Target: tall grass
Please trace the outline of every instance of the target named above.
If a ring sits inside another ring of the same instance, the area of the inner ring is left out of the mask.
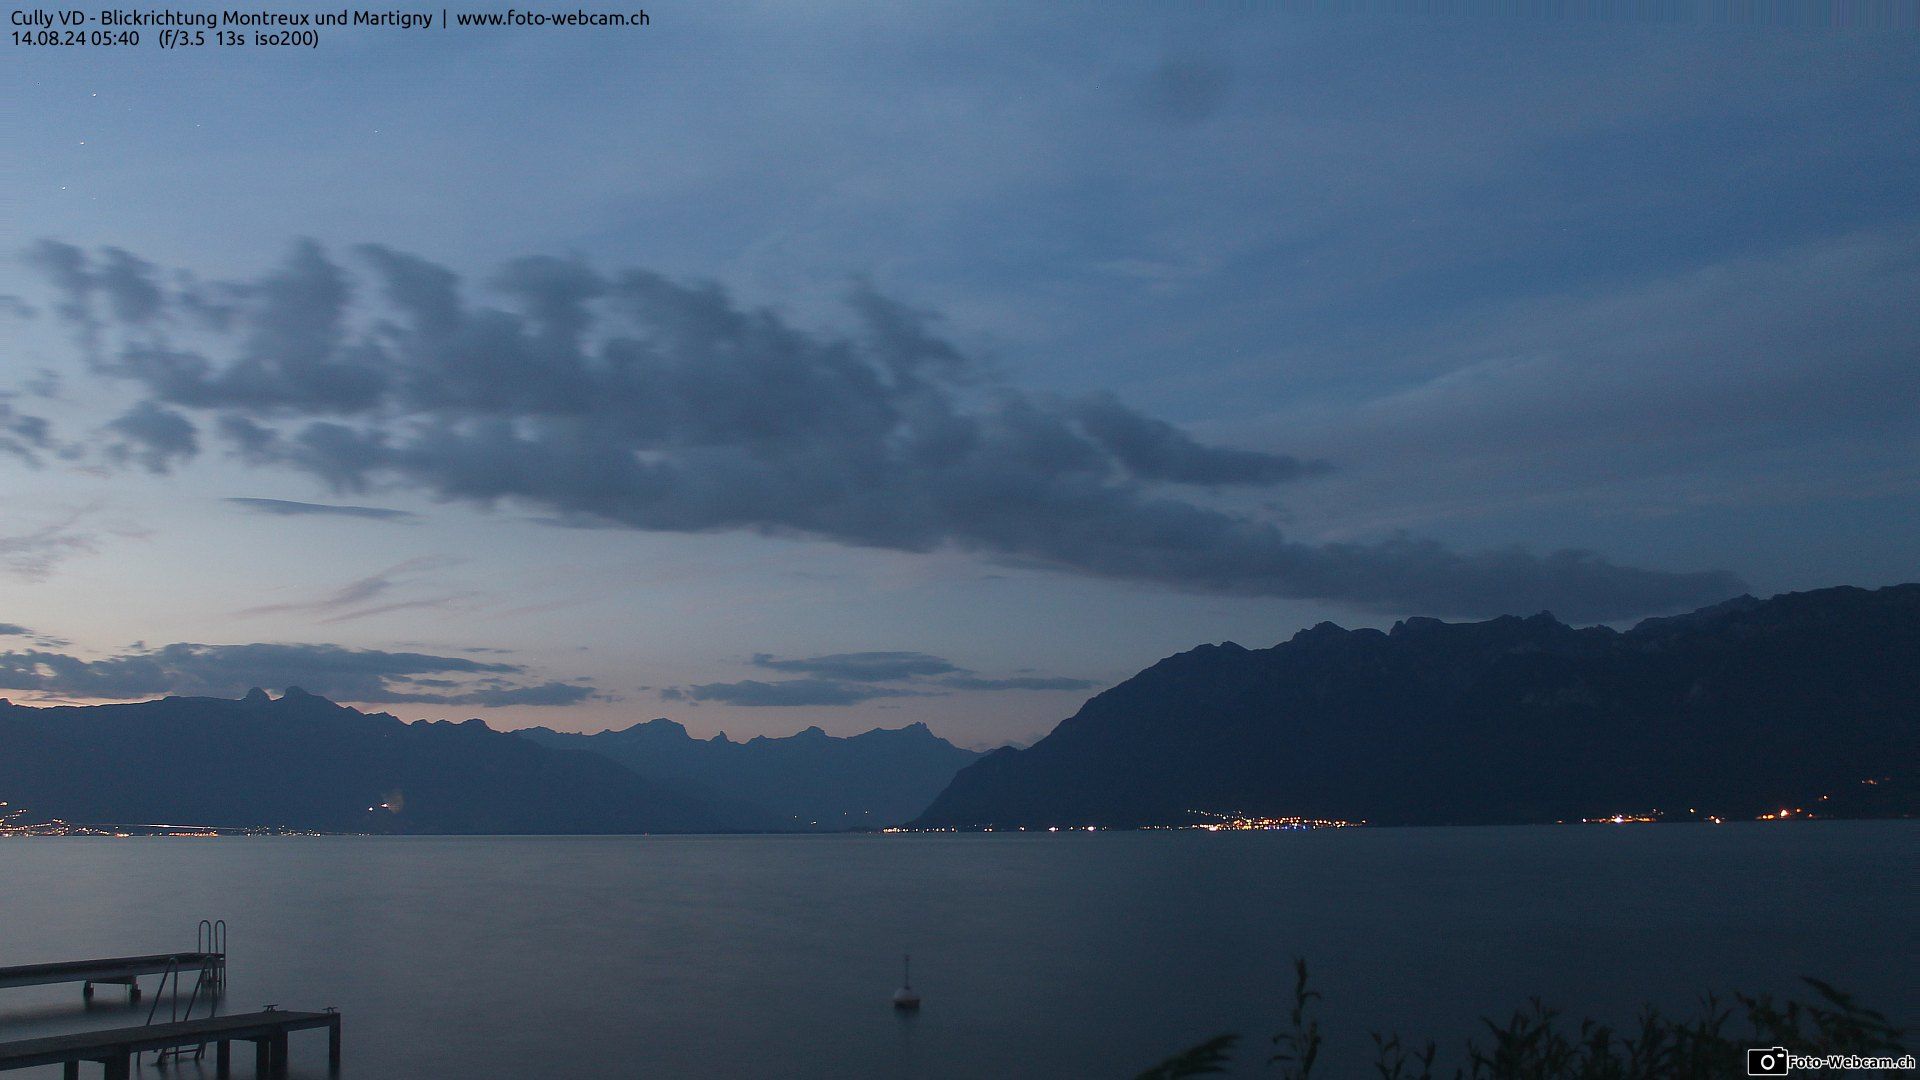
[[[1437,1063],[1440,1048],[1431,1038],[1415,1047],[1395,1035],[1373,1034],[1372,1073],[1383,1080],[1715,1080],[1746,1076],[1746,1049],[1776,1047],[1811,1056],[1834,1054],[1886,1057],[1905,1056],[1904,1034],[1880,1014],[1822,980],[1805,978],[1816,998],[1776,1004],[1770,996],[1733,995],[1731,1008],[1711,994],[1702,1000],[1697,1016],[1678,1019],[1646,1006],[1635,1024],[1621,1031],[1586,1018],[1574,1023],[1536,999],[1502,1023],[1483,1018],[1484,1031],[1465,1040],[1463,1060],[1448,1071]],[[1312,1008],[1321,995],[1309,988],[1306,962],[1295,960],[1296,980],[1287,1027],[1270,1038],[1273,1052],[1265,1064],[1284,1080],[1312,1080],[1324,1038]],[[1238,1034],[1222,1034],[1180,1053],[1140,1074],[1137,1080],[1173,1080],[1224,1073],[1232,1065]],[[1340,1076],[1354,1075],[1352,1068],[1340,1068]]]

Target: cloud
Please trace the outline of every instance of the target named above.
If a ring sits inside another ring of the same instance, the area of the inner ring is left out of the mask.
[[[42,398],[57,398],[61,396],[61,373],[51,368],[40,368],[22,384],[28,394]]]
[[[1199,503],[1182,488],[1269,487],[1323,470],[1323,465],[1261,450],[1209,446],[1106,397],[1054,401],[1007,386],[935,332],[932,318],[862,287],[851,297],[852,331],[808,331],[770,310],[743,307],[716,284],[678,282],[641,269],[606,274],[580,261],[540,257],[513,261],[481,292],[444,267],[380,246],[359,249],[365,272],[352,274],[310,241],[264,278],[224,287],[232,316],[190,341],[151,331],[192,320],[184,293],[149,304],[150,267],[110,250],[98,258],[49,241],[38,258],[103,373],[138,384],[155,408],[204,411],[249,462],[297,468],[346,493],[399,482],[444,499],[527,505],[560,520],[672,532],[742,530],[909,551],[955,548],[1007,563],[1196,591],[1339,601],[1384,611],[1473,616],[1548,608],[1574,620],[1614,619],[1697,606],[1742,591],[1728,572],[1678,573],[1619,566],[1590,551],[1460,553],[1408,536],[1370,544],[1319,545],[1289,538],[1263,513]]]
[[[517,684],[511,679],[526,673],[521,665],[419,653],[346,648],[330,644],[259,643],[226,645],[175,643],[153,648],[136,647],[116,655],[89,660],[68,653],[42,649],[0,652],[0,687],[63,697],[131,700],[167,694],[234,697],[251,687],[300,687],[334,700],[373,704],[406,703],[505,705],[570,705],[604,696],[592,687],[556,682]],[[424,685],[445,688],[440,692],[419,689]]]
[[[397,522],[417,520],[418,515],[404,510],[352,505],[321,504],[259,497],[230,497],[223,500],[253,512],[279,516],[338,516]]]
[[[1516,521],[1551,530],[1585,519],[1602,529],[1661,515],[1710,514],[1680,534],[1694,539],[1722,533],[1722,551],[1759,550],[1785,542],[1796,554],[1774,557],[1773,574],[1817,574],[1803,583],[1877,575],[1856,533],[1896,536],[1900,530],[1866,525],[1920,490],[1920,428],[1908,403],[1920,398],[1920,364],[1913,363],[1912,342],[1920,337],[1920,219],[1768,247],[1599,285],[1453,311],[1436,324],[1390,332],[1348,354],[1354,368],[1370,371],[1419,362],[1345,401],[1317,395],[1267,415],[1256,423],[1292,432],[1302,446],[1341,462],[1343,471],[1292,502],[1310,520],[1337,520],[1363,537],[1391,527],[1433,528],[1435,521],[1483,535]],[[1815,515],[1763,541],[1750,514]],[[1573,608],[1542,604],[1566,618],[1579,619]]]
[[[957,672],[962,670],[946,659],[924,653],[903,651],[872,651],[834,654],[798,659],[778,659],[769,654],[756,654],[752,661],[757,666],[779,671],[800,673],[815,677],[854,682],[881,682]]]
[[[445,594],[374,603],[378,599],[391,595],[395,589],[417,583],[423,575],[457,564],[460,560],[443,556],[424,556],[408,560],[367,576],[349,582],[323,595],[307,600],[259,605],[236,612],[237,618],[288,613],[311,613],[329,616],[319,621],[329,624],[363,618],[398,610],[443,607],[462,599],[466,594]]]
[[[120,322],[138,325],[152,322],[163,313],[164,293],[155,280],[155,266],[120,249],[105,248],[92,267],[92,285],[107,302],[114,318]]]
[[[40,273],[57,288],[63,299],[55,309],[59,314],[82,328],[84,343],[91,345],[93,334],[98,328],[92,309],[92,298],[95,287],[93,275],[89,272],[87,254],[79,247],[48,239],[36,243],[23,255],[23,262]]]
[[[806,679],[774,683],[752,682],[713,684],[692,689],[713,691],[706,699],[690,693],[697,700],[723,700],[731,704],[849,704],[875,696],[899,696],[884,692],[872,693],[863,684],[894,682],[936,686],[947,689],[975,691],[1045,691],[1086,689],[1098,685],[1090,680],[1062,677],[1024,675],[1006,678],[985,678],[946,659],[926,653],[909,651],[869,651],[780,660],[767,653],[755,654],[751,662],[762,668],[806,675]]]
[[[176,464],[192,458],[200,450],[195,426],[179,411],[161,406],[149,400],[141,402],[106,426],[117,438],[105,449],[109,459],[119,463],[136,462],[151,472],[161,474],[169,472]]]
[[[1168,423],[1134,412],[1107,394],[1079,404],[1074,411],[1082,429],[1139,478],[1205,486],[1234,485],[1269,485],[1330,470],[1328,463],[1203,445]]]
[[[1296,414],[1286,420],[1342,454],[1441,452],[1472,467],[1534,471],[1542,455],[1613,476],[1627,463],[1657,470],[1710,455],[1757,456],[1782,447],[1787,436],[1829,441],[1838,433],[1874,442],[1913,437],[1911,400],[1920,393],[1920,366],[1912,361],[1912,343],[1920,333],[1920,313],[1909,300],[1920,290],[1920,219],[1738,255],[1592,290],[1522,299],[1470,312],[1418,337],[1388,338],[1385,351],[1419,356],[1428,369],[1333,415]],[[1542,479],[1556,483],[1568,474],[1558,467]]]
[[[90,508],[75,512],[56,522],[26,532],[0,536],[0,569],[16,577],[30,581],[42,580],[50,574],[55,564],[74,555],[91,553],[97,550],[98,534],[76,528],[79,522],[91,512]]]
[[[0,394],[0,454],[8,454],[18,458],[30,465],[39,465],[39,454],[52,448],[50,425],[44,418],[19,412],[5,399],[10,395]]]
[[[55,648],[63,647],[71,643],[64,639],[51,635],[38,632],[19,624],[9,623],[0,623],[0,637],[25,637],[40,647]]]
[[[747,707],[842,706],[883,698],[937,696],[929,692],[885,687],[868,684],[809,678],[769,682],[754,680],[720,683],[697,684],[661,695],[672,700],[719,703]]]

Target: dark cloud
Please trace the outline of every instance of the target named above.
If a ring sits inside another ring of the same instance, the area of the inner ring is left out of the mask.
[[[891,682],[920,683],[948,689],[977,691],[1044,690],[1080,690],[1098,685],[1088,680],[1063,677],[1024,675],[1007,678],[986,678],[941,657],[915,651],[868,651],[783,660],[764,653],[753,656],[753,664],[763,668],[806,675],[807,679],[773,683],[745,683],[713,684],[729,694],[755,699],[751,702],[726,698],[732,704],[837,704],[866,699],[848,696],[863,692],[861,687],[844,685]],[[817,695],[839,700],[783,700]]]
[[[156,279],[154,266],[120,249],[108,246],[92,257],[76,246],[44,239],[27,250],[22,261],[43,274],[59,288],[61,299],[54,311],[80,328],[82,344],[94,359],[101,332],[109,323],[145,329],[163,319],[167,312],[167,295]]]
[[[176,295],[157,314],[142,305],[146,266],[43,243],[37,262],[62,292],[60,309],[94,346],[98,370],[140,384],[155,407],[206,410],[246,460],[303,469],[345,493],[396,482],[483,505],[513,500],[560,520],[663,531],[749,530],[917,552],[950,546],[1011,563],[1190,590],[1339,601],[1387,611],[1471,616],[1549,608],[1571,619],[1614,619],[1701,605],[1741,591],[1730,573],[1677,574],[1615,565],[1588,551],[1459,553],[1419,539],[1325,546],[1292,541],[1267,517],[1205,505],[1179,494],[1181,487],[1271,486],[1320,468],[1284,454],[1209,446],[1107,398],[1065,402],[1033,398],[999,382],[934,332],[930,317],[862,288],[852,297],[853,333],[809,332],[769,310],[742,307],[717,285],[680,283],[639,269],[606,275],[576,260],[537,258],[514,261],[491,283],[500,305],[479,302],[448,269],[381,247],[360,250],[371,273],[357,277],[305,242],[283,267],[257,281],[222,287],[234,314],[189,350],[148,331],[153,322],[186,322],[189,304]],[[99,321],[97,296],[110,296],[111,324]]]
[[[19,412],[6,399],[6,395],[0,395],[0,454],[12,455],[31,465],[39,465],[40,453],[52,449],[50,425],[44,418]]]
[[[719,703],[747,707],[844,706],[882,698],[935,696],[928,692],[822,679],[807,678],[769,682],[750,680],[722,683],[697,684],[661,694],[669,699]]]
[[[235,453],[241,460],[256,465],[270,463],[278,446],[278,437],[276,432],[243,416],[228,414],[217,417],[217,427],[219,431],[233,446]]]
[[[1205,486],[1232,485],[1267,485],[1329,470],[1327,463],[1203,445],[1170,424],[1130,410],[1109,395],[1083,402],[1073,411],[1083,430],[1139,478]]]
[[[22,259],[28,266],[37,270],[57,288],[62,298],[55,310],[65,318],[81,327],[86,344],[91,344],[93,331],[96,327],[91,301],[95,290],[94,278],[88,267],[88,258],[83,250],[75,246],[51,240],[42,240],[28,250]]]
[[[223,501],[254,512],[278,516],[339,516],[396,522],[411,521],[417,518],[416,514],[402,510],[354,505],[321,504],[259,497],[230,497]]]
[[[113,316],[118,322],[137,325],[153,322],[163,313],[164,293],[155,280],[155,268],[149,263],[117,248],[105,248],[96,263],[93,272],[93,285],[106,300]]]
[[[51,635],[38,632],[19,624],[7,623],[0,623],[0,637],[21,637],[29,639],[35,645],[46,648],[58,648],[71,644],[64,639]]]
[[[594,688],[557,682],[517,685],[510,678],[524,674],[523,666],[419,653],[344,648],[338,645],[261,643],[229,645],[178,643],[153,648],[135,647],[120,654],[92,660],[43,648],[0,652],[0,687],[65,697],[130,700],[167,694],[234,697],[255,686],[298,686],[334,700],[374,704],[411,703],[494,705],[571,705],[603,696]],[[458,688],[440,692],[418,689],[423,685]]]
[[[37,317],[38,313],[35,308],[17,296],[10,294],[0,294],[0,315],[10,316],[23,319],[31,319]]]
[[[778,659],[769,654],[756,654],[753,658],[754,665],[773,670],[803,674],[813,677],[853,682],[883,682],[959,672],[960,668],[945,659],[924,653],[904,651],[874,651],[870,652],[843,653],[796,659]]]
[[[156,404],[150,400],[141,402],[106,426],[116,438],[105,449],[109,458],[119,463],[136,462],[152,473],[167,473],[178,463],[189,459],[198,453],[199,445],[196,430],[192,422],[179,412]]]

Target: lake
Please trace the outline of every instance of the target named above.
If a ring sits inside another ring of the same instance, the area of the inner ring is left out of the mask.
[[[230,1010],[342,1008],[345,1078],[698,1077],[1129,1077],[1169,1053],[1226,1029],[1264,1038],[1283,1023],[1295,956],[1306,956],[1320,991],[1326,1077],[1359,1076],[1371,1063],[1369,1029],[1440,1038],[1444,1058],[1458,1050],[1482,1014],[1505,1015],[1535,994],[1573,1014],[1627,1021],[1643,1001],[1687,1011],[1706,989],[1793,992],[1802,973],[1828,978],[1912,1030],[1920,1019],[1920,822],[1815,822],[1784,824],[1377,829],[1281,833],[1126,833],[686,837],[29,839],[0,842],[0,965],[191,948],[198,919],[225,918],[231,927]],[[84,1008],[77,986],[0,991],[0,1039],[144,1021],[113,986]],[[888,1007],[906,951],[926,1007],[904,1018]],[[293,1035],[294,1076],[325,1076],[324,1036]],[[171,1077],[212,1076],[211,1052],[204,1065],[169,1068]]]

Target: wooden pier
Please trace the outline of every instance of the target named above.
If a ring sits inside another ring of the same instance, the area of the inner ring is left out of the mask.
[[[170,972],[213,971],[217,983],[224,983],[225,952],[186,952],[0,967],[0,989],[75,982],[84,982],[83,995],[91,999],[95,984],[120,984],[128,987],[131,998],[138,1000],[141,994],[137,979],[146,975],[164,975]]]
[[[260,1012],[23,1040],[0,1044],[0,1071],[63,1064],[65,1080],[78,1080],[82,1062],[101,1063],[106,1080],[130,1080],[135,1057],[141,1053],[215,1044],[216,1077],[231,1077],[231,1043],[238,1041],[255,1043],[255,1077],[285,1076],[288,1058],[288,1034],[294,1031],[326,1027],[329,1038],[329,1067],[338,1070],[341,1056],[341,1018],[339,1012],[289,1012],[269,1010]]]

